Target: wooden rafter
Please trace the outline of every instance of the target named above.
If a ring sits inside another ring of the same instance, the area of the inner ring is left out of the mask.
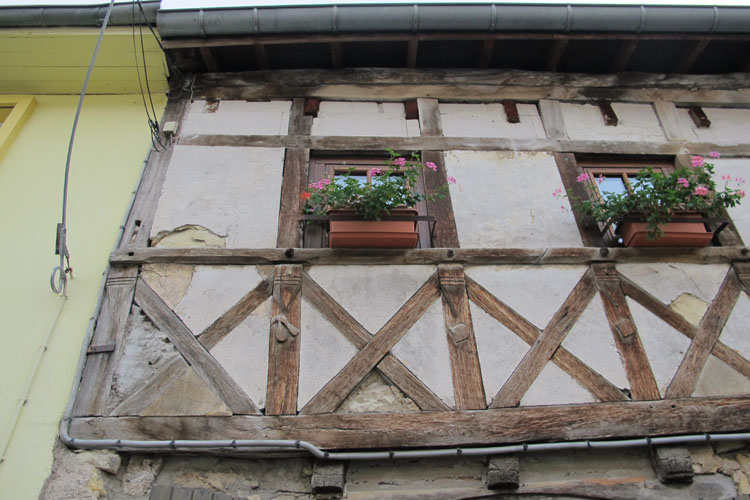
[[[698,59],[708,44],[710,40],[704,39],[693,41],[682,55],[675,68],[675,73],[686,73],[690,72]]]
[[[266,70],[270,69],[270,66],[266,49],[264,44],[254,44],[254,51],[256,59],[257,66],[259,70]]]
[[[212,72],[217,72],[221,71],[220,65],[213,48],[209,47],[200,47],[199,50],[203,61],[207,71]]]
[[[330,44],[332,65],[332,69],[341,69],[343,66],[343,61],[342,46],[340,42],[331,42]]]
[[[554,40],[546,61],[545,68],[548,71],[556,71],[563,56],[568,43],[568,39],[564,38],[559,38]]]
[[[406,67],[411,68],[416,68],[417,64],[418,50],[418,45],[419,39],[415,36],[413,36],[408,39],[407,46]]]
[[[617,53],[612,61],[609,68],[610,72],[615,73],[622,71],[626,69],[638,45],[639,40],[623,40]]]
[[[488,39],[483,41],[482,47],[482,51],[478,61],[477,65],[480,69],[484,69],[488,68],[493,56],[495,41],[494,39]]]

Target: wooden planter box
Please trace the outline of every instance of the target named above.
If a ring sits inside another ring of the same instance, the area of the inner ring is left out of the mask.
[[[698,219],[703,216],[698,213],[686,213],[673,216],[673,220],[660,226],[664,234],[657,239],[649,240],[647,236],[647,222],[622,221],[618,226],[618,233],[622,237],[623,243],[626,247],[705,247],[709,245],[714,235],[712,231],[707,230],[704,222],[682,222],[676,219],[682,218],[693,219]]]
[[[398,220],[337,220],[331,219],[329,229],[328,238],[329,248],[416,248],[418,241],[418,235],[416,221],[408,220],[404,221]],[[417,216],[417,209],[391,209],[390,216]],[[329,212],[329,216],[353,216],[354,212],[350,210],[334,210]]]

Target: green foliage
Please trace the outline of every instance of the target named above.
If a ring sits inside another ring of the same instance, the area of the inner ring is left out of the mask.
[[[365,219],[379,219],[397,207],[413,207],[420,201],[442,198],[448,194],[448,185],[443,185],[431,192],[423,193],[415,191],[422,169],[427,168],[436,172],[437,168],[431,161],[422,163],[418,153],[412,153],[410,161],[389,148],[390,158],[384,162],[383,169],[370,169],[372,179],[370,183],[360,183],[358,179],[351,177],[353,168],[345,175],[343,181],[333,182],[328,178],[309,185],[309,190],[302,193],[302,199],[306,200],[305,213],[319,215],[325,215],[329,210],[340,209],[353,209],[355,213]],[[450,182],[456,182],[451,177]]]
[[[694,156],[693,161],[693,168],[685,167],[677,169],[669,174],[649,168],[639,172],[634,183],[635,188],[622,193],[609,193],[601,200],[593,184],[598,181],[587,174],[580,175],[577,181],[585,183],[590,196],[583,200],[568,190],[566,197],[570,200],[572,210],[591,220],[603,223],[616,223],[627,216],[642,217],[647,221],[647,237],[654,240],[664,234],[659,225],[670,221],[673,214],[683,212],[697,212],[711,217],[720,216],[724,208],[738,206],[745,194],[744,190],[729,187],[730,176],[723,176],[724,189],[719,192],[713,179],[714,166],[704,161],[702,157]],[[738,186],[745,181],[739,178],[734,180]],[[718,157],[718,153],[712,153],[711,157]],[[555,194],[559,195],[560,189]]]

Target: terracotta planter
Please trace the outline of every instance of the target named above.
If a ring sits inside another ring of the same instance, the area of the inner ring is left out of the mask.
[[[358,220],[330,220],[329,239],[329,248],[415,248],[418,241],[418,235],[416,221]],[[419,213],[413,209],[392,209],[390,215],[415,216]],[[328,215],[353,215],[354,211],[348,210],[331,210]]]
[[[628,247],[704,247],[709,245],[713,237],[713,233],[707,229],[702,222],[679,222],[678,218],[701,218],[701,213],[686,213],[674,215],[671,222],[660,225],[663,235],[657,239],[649,240],[647,236],[647,222],[621,222],[618,227],[618,232],[623,240],[623,244]]]

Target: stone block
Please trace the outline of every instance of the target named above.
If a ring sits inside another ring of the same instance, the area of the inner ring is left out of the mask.
[[[519,485],[520,470],[519,459],[517,456],[499,456],[490,458],[488,465],[487,485],[488,489],[517,489]]]
[[[694,474],[693,469],[692,459],[686,447],[674,446],[661,446],[652,449],[652,461],[654,469],[659,479],[663,483],[692,483]]]
[[[316,461],[314,465],[313,474],[311,480],[312,491],[316,494],[325,493],[334,493],[339,494],[343,493],[345,480],[345,471],[343,462],[330,462]]]

